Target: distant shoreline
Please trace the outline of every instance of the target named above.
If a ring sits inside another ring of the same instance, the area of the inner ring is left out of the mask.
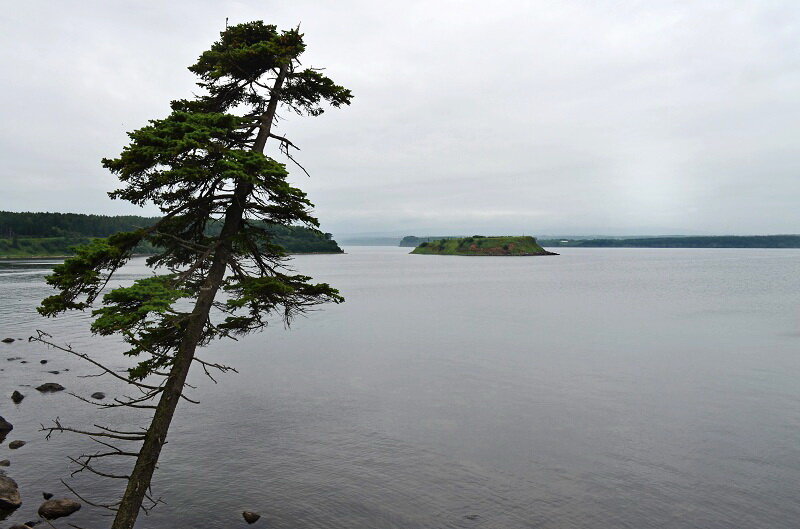
[[[800,248],[800,235],[790,235],[729,236],[676,236],[654,237],[574,239],[567,238],[557,239],[539,239],[541,246],[558,248],[569,247],[598,248],[730,248],[741,248],[785,249]]]

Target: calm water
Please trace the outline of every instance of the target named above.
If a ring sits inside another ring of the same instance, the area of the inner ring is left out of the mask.
[[[153,488],[167,502],[139,523],[141,528],[225,528],[243,525],[239,513],[248,508],[264,514],[258,526],[276,528],[483,528],[795,528],[800,512],[800,250],[565,249],[559,258],[475,258],[407,255],[408,248],[351,248],[348,254],[300,256],[292,261],[297,270],[338,286],[348,300],[296,321],[289,332],[279,326],[240,342],[215,345],[203,356],[238,366],[240,374],[223,375],[217,385],[195,373],[199,405],[181,405]],[[92,410],[66,394],[43,396],[25,385],[56,380],[82,396],[101,389],[114,396],[122,389],[109,380],[77,377],[92,370],[65,354],[28,343],[0,344],[1,414],[16,425],[10,437],[30,442],[17,452],[0,446],[0,457],[13,460],[8,473],[20,483],[25,504],[9,521],[32,519],[43,490],[65,494],[58,480],[69,476],[67,456],[93,449],[85,439],[62,435],[46,441],[38,426],[57,416],[70,425],[127,424],[122,412]],[[32,308],[45,293],[43,263],[0,263],[0,337],[26,337],[39,327],[118,368],[126,365],[115,343],[86,337],[86,317],[39,319]],[[70,481],[89,497],[105,498],[113,492],[104,481],[77,478]],[[107,527],[101,511],[87,507],[69,520],[85,527]],[[126,269],[123,281],[148,273],[140,260]],[[17,407],[7,397],[17,387],[28,397]],[[30,362],[5,361],[5,357],[22,356]],[[53,376],[47,370],[71,369]]]

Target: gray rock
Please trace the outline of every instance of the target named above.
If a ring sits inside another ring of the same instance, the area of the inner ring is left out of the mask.
[[[53,496],[53,494],[52,493],[44,492],[42,494],[44,499],[47,500],[51,499]]]
[[[12,338],[5,338],[1,341],[4,343],[12,343],[16,340]]]
[[[91,395],[91,398],[98,400],[101,400],[105,398],[105,394],[102,392],[96,392]]]
[[[0,416],[0,432],[6,432],[6,433],[12,430],[13,430],[13,425],[5,420],[4,418]]]
[[[38,514],[45,519],[50,520],[68,516],[79,510],[81,507],[81,503],[75,500],[63,498],[65,499],[54,499],[48,500],[41,504],[38,510]]]
[[[10,461],[7,459],[3,459],[5,460],[0,461],[0,467],[6,467],[10,466]]]
[[[41,385],[36,388],[39,392],[57,392],[66,389],[58,383],[49,382]]]
[[[18,403],[22,401],[24,399],[24,395],[19,392],[19,391],[15,390],[12,394],[11,399],[14,403]]]
[[[17,509],[21,504],[21,500],[16,482],[12,479],[4,475],[0,475],[0,508],[9,509]]]
[[[9,529],[31,529],[31,526],[27,524],[14,524],[16,525],[12,525]]]
[[[13,450],[16,449],[23,447],[26,443],[25,441],[18,440],[14,440],[9,443],[8,447]]]
[[[244,519],[248,524],[252,524],[259,520],[261,516],[260,514],[250,511],[243,511],[242,515]]]

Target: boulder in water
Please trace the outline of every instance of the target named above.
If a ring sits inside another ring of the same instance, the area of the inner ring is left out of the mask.
[[[4,418],[0,416],[0,433],[6,433],[12,430],[13,430],[13,425],[5,420]]]
[[[11,399],[14,403],[18,403],[22,401],[24,399],[24,395],[19,392],[19,391],[15,390],[12,394]]]
[[[58,383],[49,382],[41,385],[36,388],[39,392],[57,392],[66,389]]]
[[[4,475],[0,475],[0,508],[8,510],[9,509],[17,509],[21,504],[21,500],[17,484],[14,480]]]
[[[3,341],[1,342],[6,343],[12,343],[16,340],[13,338],[5,338],[1,340]]]
[[[105,394],[102,392],[96,392],[91,395],[91,398],[98,400],[101,400],[105,398]]]
[[[53,496],[53,494],[52,493],[44,492],[42,494],[44,499],[47,500],[51,499]]]
[[[81,503],[75,500],[63,498],[64,499],[54,499],[48,500],[42,503],[38,510],[38,514],[45,519],[50,520],[68,516],[79,510],[81,507]]]
[[[26,443],[25,441],[18,440],[14,440],[9,443],[8,447],[13,450],[23,447]]]
[[[0,461],[0,467],[6,467],[10,466],[10,461],[7,459],[3,459],[5,460]]]
[[[261,516],[257,513],[250,511],[243,511],[242,515],[244,519],[248,524],[252,524],[259,520]]]

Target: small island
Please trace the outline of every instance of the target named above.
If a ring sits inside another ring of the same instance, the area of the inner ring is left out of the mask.
[[[542,248],[533,236],[485,236],[475,235],[471,237],[443,239],[422,242],[410,253],[417,254],[477,256],[534,256],[559,255]]]

